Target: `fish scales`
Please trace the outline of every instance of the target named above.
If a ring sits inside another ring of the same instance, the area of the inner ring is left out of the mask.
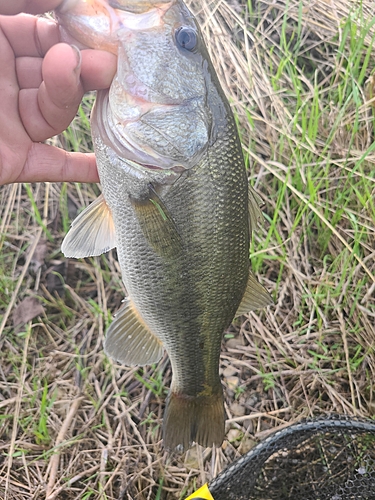
[[[163,429],[164,444],[167,448],[188,447],[195,441],[204,446],[220,445],[225,435],[223,393],[219,376],[219,363],[222,334],[238,311],[268,305],[271,298],[250,273],[249,252],[252,221],[258,216],[254,200],[250,195],[241,147],[233,115],[223,93],[194,19],[181,0],[175,0],[164,6],[164,10],[147,11],[148,19],[160,13],[160,26],[140,30],[141,21],[137,18],[137,28],[118,32],[119,58],[118,73],[109,91],[99,91],[92,115],[92,132],[103,196],[78,217],[63,243],[64,254],[76,257],[99,254],[115,246],[128,296],[107,333],[105,349],[110,356],[125,364],[141,365],[158,361],[165,347],[171,361],[172,381],[166,405]],[[74,28],[74,10],[59,15],[60,24]],[[121,7],[125,10],[136,3],[121,0]],[[156,2],[145,2],[138,10],[145,13],[145,4],[152,6]],[[124,13],[115,11],[118,17]]]

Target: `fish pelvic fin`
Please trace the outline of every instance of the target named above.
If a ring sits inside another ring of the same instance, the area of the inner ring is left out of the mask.
[[[141,366],[155,363],[160,360],[163,354],[163,347],[161,342],[148,328],[144,323],[137,310],[129,299],[125,299],[123,307],[117,313],[114,320],[108,330],[104,344],[104,350],[107,355],[117,361],[125,365],[132,366],[140,365]]]
[[[140,226],[147,241],[157,254],[163,257],[170,257],[181,252],[182,245],[181,238],[179,234],[175,223],[164,203],[151,185],[149,187],[149,196],[145,199],[139,200],[131,198],[130,201],[136,214]]]
[[[116,246],[116,242],[115,229],[111,211],[102,194],[97,199],[78,215],[78,217],[74,220],[68,233],[63,241],[61,249],[66,257],[77,258],[82,258],[100,255],[108,251]]]
[[[172,450],[178,447],[181,450],[186,450],[195,442],[205,447],[220,446],[224,440],[225,434],[225,425],[224,404],[221,386],[219,392],[209,395],[203,395],[196,397],[175,393],[171,391],[167,399],[166,407],[164,415],[163,428],[163,439],[165,448]]]
[[[258,281],[254,275],[250,270],[249,272],[249,276],[245,292],[239,307],[236,313],[235,317],[242,316],[240,315],[246,314],[253,310],[263,308],[270,305],[274,303],[273,299],[269,293]]]

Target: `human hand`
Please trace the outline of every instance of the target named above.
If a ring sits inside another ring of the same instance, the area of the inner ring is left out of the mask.
[[[0,0],[0,15],[0,27],[0,185],[15,182],[62,181],[99,182],[94,154],[70,153],[42,142],[66,129],[74,117],[84,94],[88,90],[108,88],[116,71],[116,57],[112,54],[102,51],[89,49],[81,51],[65,43],[60,43],[59,28],[55,22],[26,14],[12,15],[20,12],[41,13],[56,8],[63,0]]]

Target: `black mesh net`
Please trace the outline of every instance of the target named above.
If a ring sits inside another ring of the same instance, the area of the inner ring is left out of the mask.
[[[322,500],[375,500],[375,422],[338,416],[332,416],[304,421],[277,432],[259,444],[225,470],[210,483],[209,488],[215,500]]]

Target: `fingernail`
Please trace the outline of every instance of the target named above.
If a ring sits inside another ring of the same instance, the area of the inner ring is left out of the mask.
[[[77,86],[80,82],[80,78],[81,64],[82,59],[81,52],[77,46],[73,45],[71,45],[72,48],[75,53],[76,57],[77,63],[73,71],[76,77],[77,81]]]

